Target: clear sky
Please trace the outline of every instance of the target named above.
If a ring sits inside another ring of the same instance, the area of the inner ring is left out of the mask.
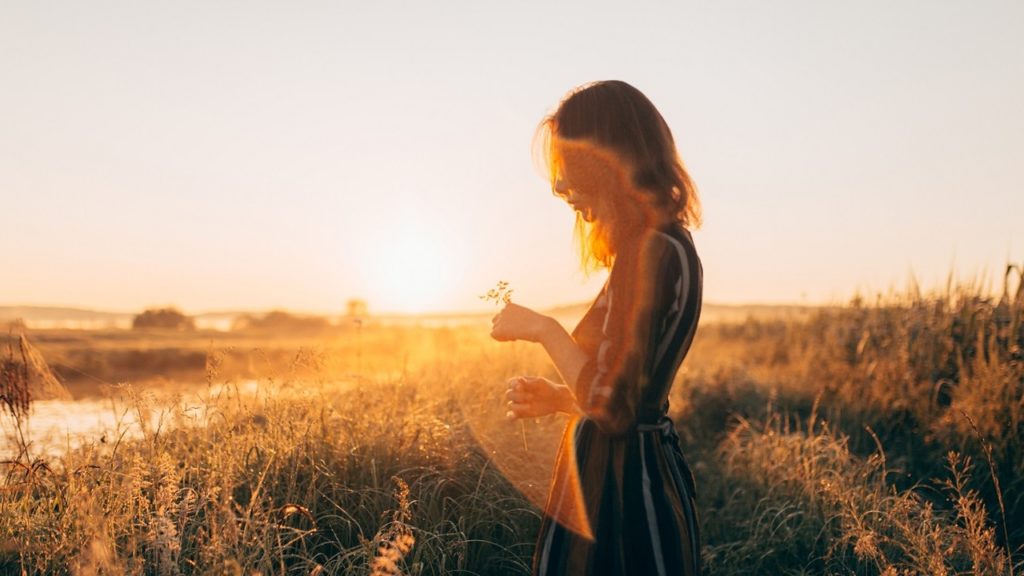
[[[912,272],[925,287],[940,285],[951,271],[961,278],[997,277],[1007,261],[1024,262],[1024,105],[1024,3],[948,1],[776,2],[598,2],[168,1],[2,0],[0,12],[0,304],[70,305],[122,310],[174,303],[188,311],[281,307],[309,311],[340,311],[350,297],[364,297],[375,312],[481,310],[494,307],[476,298],[499,280],[510,281],[516,301],[537,308],[592,299],[605,275],[582,276],[572,241],[572,211],[551,192],[532,164],[530,144],[536,125],[571,87],[590,80],[622,78],[646,93],[666,117],[703,199],[706,225],[694,235],[705,269],[706,302],[844,302],[857,290],[870,293],[905,286]]]

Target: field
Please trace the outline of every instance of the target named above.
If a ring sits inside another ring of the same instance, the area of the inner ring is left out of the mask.
[[[29,335],[77,398],[104,397],[118,417],[113,430],[55,452],[23,435],[25,425],[6,412],[1,422],[9,438],[0,473],[0,573],[15,574],[254,574],[527,574],[555,450],[565,419],[557,416],[517,423],[504,421],[503,382],[515,374],[557,375],[539,347],[525,343],[499,344],[489,340],[485,323],[448,327],[367,325],[313,335],[44,331]],[[967,286],[932,294],[911,294],[861,301],[792,319],[761,317],[702,325],[671,396],[671,411],[697,482],[705,564],[709,574],[1011,574],[1024,572],[1024,295],[1018,290],[993,299]]]

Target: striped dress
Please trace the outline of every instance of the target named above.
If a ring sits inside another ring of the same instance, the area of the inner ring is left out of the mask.
[[[538,576],[571,575],[696,575],[701,573],[700,544],[694,480],[680,448],[674,425],[667,415],[669,389],[691,343],[700,316],[702,297],[702,267],[689,232],[679,225],[666,225],[618,254],[604,288],[571,335],[589,358],[576,381],[576,400],[585,413],[566,428],[533,561],[533,573]],[[563,510],[574,497],[585,510],[593,541],[556,520],[552,511]]]

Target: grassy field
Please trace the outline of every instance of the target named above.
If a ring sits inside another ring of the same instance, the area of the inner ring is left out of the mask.
[[[8,455],[0,468],[0,573],[146,574],[215,573],[242,574],[527,574],[557,441],[565,421],[560,416],[513,424],[502,419],[504,380],[516,374],[556,375],[538,346],[490,342],[486,327],[431,328],[368,326],[359,331],[298,338],[74,332],[38,333],[35,341],[61,375],[77,374],[72,393],[120,395],[139,410],[159,410],[159,426],[146,425],[134,440],[115,431],[53,459],[32,445]],[[795,320],[765,319],[703,325],[673,389],[670,407],[697,481],[706,568],[712,574],[1011,574],[1024,572],[1024,296],[1009,294],[1000,302],[966,288],[932,295],[908,295],[852,304]],[[202,401],[185,411],[179,399],[185,389]],[[256,380],[255,392],[230,385],[240,379]],[[130,375],[136,386],[107,386]]]

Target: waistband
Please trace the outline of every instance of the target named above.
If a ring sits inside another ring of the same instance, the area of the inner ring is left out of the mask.
[[[636,430],[641,433],[655,432],[672,439],[678,442],[678,435],[676,431],[674,423],[670,417],[663,415],[656,423],[642,423],[636,425]]]

